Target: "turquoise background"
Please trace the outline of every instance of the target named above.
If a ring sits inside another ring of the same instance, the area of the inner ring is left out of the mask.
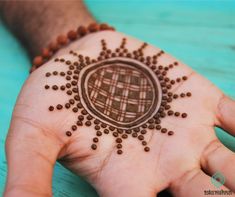
[[[153,44],[172,54],[192,67],[207,78],[212,81],[228,95],[235,98],[235,1],[218,1],[214,0],[208,1],[155,1],[137,0],[109,1],[87,0],[86,4],[98,21],[107,22],[115,26],[117,30],[121,31]],[[24,81],[27,79],[30,62],[25,51],[17,41],[0,22],[0,106],[0,196],[4,189],[6,174],[6,165],[4,149],[4,143],[9,125],[12,112],[16,98]],[[54,196],[59,197],[87,197],[85,196],[93,197],[97,196],[94,190],[85,182],[80,178],[71,173],[58,164],[55,168],[53,180],[53,188]],[[235,151],[235,139],[217,128],[216,132],[223,143],[230,148]]]

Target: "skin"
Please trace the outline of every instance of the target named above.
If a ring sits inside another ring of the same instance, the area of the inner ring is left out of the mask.
[[[70,29],[74,29],[80,25],[87,25],[95,21],[95,20],[92,16],[88,11],[82,1],[78,0],[63,1],[31,0],[13,0],[9,1],[0,1],[0,14],[8,27],[23,44],[29,53],[31,58],[41,53],[41,49],[48,45],[50,41],[54,39],[59,34],[66,34]]]
[[[110,134],[101,138],[98,149],[94,151],[90,149],[92,139],[95,135],[95,131],[87,127],[79,128],[70,139],[64,133],[74,122],[75,114],[67,110],[53,113],[48,111],[48,105],[66,102],[67,96],[62,93],[44,90],[45,83],[54,84],[65,83],[62,78],[54,78],[47,81],[44,76],[46,71],[63,70],[63,66],[59,67],[53,62],[49,62],[32,73],[25,84],[18,98],[6,142],[6,150],[8,166],[8,176],[4,196],[8,197],[23,196],[52,196],[51,186],[53,167],[57,160],[70,170],[77,174],[86,178],[95,188],[101,196],[131,196],[144,197],[154,196],[160,191],[167,188],[176,196],[188,196],[188,190],[191,196],[202,196],[205,190],[216,189],[210,182],[210,176],[219,170],[226,178],[226,184],[221,188],[235,190],[234,182],[235,178],[234,167],[235,160],[234,153],[223,146],[217,139],[213,128],[215,125],[223,128],[231,134],[235,136],[235,123],[233,118],[235,113],[235,102],[223,94],[219,89],[185,65],[181,64],[176,69],[169,71],[169,77],[176,78],[182,75],[189,75],[189,80],[175,88],[175,92],[192,91],[192,97],[175,101],[172,106],[173,109],[188,113],[188,119],[166,118],[162,121],[165,127],[175,131],[175,135],[171,136],[151,131],[146,135],[151,151],[147,153],[143,151],[143,147],[134,139],[130,137],[124,144],[124,152],[121,156],[116,154],[114,139]],[[82,1],[37,1],[0,1],[0,7],[1,13],[7,25],[23,43],[31,56],[39,54],[43,46],[44,47],[60,33],[65,34],[68,30],[73,29],[79,25],[87,25],[94,20],[84,7]],[[108,44],[112,48],[119,46],[121,40],[125,35],[113,32],[104,32],[93,34],[73,43],[59,51],[56,55],[71,59],[73,57],[66,55],[71,48],[79,53],[95,57],[99,50],[99,43],[101,38],[105,38]],[[127,47],[131,50],[143,43],[135,39],[128,37]],[[160,60],[160,64],[172,63],[176,59],[168,55],[164,55]],[[157,53],[159,49],[149,46],[145,51],[145,55]],[[64,12],[65,6],[69,12]],[[43,9],[44,15],[40,17]]]
[[[44,90],[44,84],[64,84],[65,80],[59,77],[45,78],[45,73],[56,70],[61,71],[65,70],[65,65],[58,66],[55,62],[50,61],[32,73],[26,81],[18,98],[12,118],[11,126],[6,141],[6,147],[8,167],[8,175],[4,197],[23,196],[52,196],[51,185],[53,168],[57,159],[64,166],[78,175],[85,177],[94,187],[101,197],[117,196],[126,197],[126,196],[147,197],[154,196],[162,190],[167,188],[174,196],[185,197],[190,190],[190,196],[196,197],[204,195],[204,190],[216,190],[217,188],[211,184],[210,177],[217,171],[221,172],[226,178],[226,183],[219,189],[235,191],[235,171],[234,167],[235,161],[234,153],[222,145],[215,135],[214,126],[222,127],[231,134],[235,136],[235,124],[233,119],[235,112],[235,102],[223,94],[217,87],[187,66],[179,61],[179,66],[169,71],[167,76],[174,79],[184,75],[188,76],[188,80],[179,84],[173,89],[173,93],[192,92],[192,97],[188,98],[175,100],[171,105],[174,110],[187,113],[188,117],[184,119],[173,117],[167,117],[162,120],[162,125],[176,132],[174,136],[169,136],[158,131],[150,131],[145,135],[151,151],[146,153],[138,141],[130,137],[124,143],[124,152],[121,156],[116,154],[114,138],[110,135],[101,136],[98,149],[94,151],[90,149],[92,139],[95,135],[95,131],[90,127],[80,127],[69,139],[64,133],[75,121],[77,115],[68,110],[49,112],[47,106],[63,103],[68,99],[67,95],[61,92],[49,91]],[[100,50],[100,40],[105,39],[111,49],[118,47],[123,37],[127,37],[127,48],[132,51],[140,46],[143,42],[118,32],[104,31],[89,35],[59,51],[56,56],[72,60],[76,58],[66,53],[72,49],[81,54],[96,57]],[[159,57],[159,64],[167,65],[177,60],[168,54]],[[153,55],[161,50],[149,45],[144,51],[145,55]]]

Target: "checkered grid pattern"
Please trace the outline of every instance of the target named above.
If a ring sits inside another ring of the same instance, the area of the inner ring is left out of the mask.
[[[147,96],[148,94],[153,95],[153,89],[150,84],[148,80],[140,71],[122,66],[118,65],[112,65],[112,66],[101,68],[96,70],[90,77],[88,81],[88,91],[89,97],[94,106],[102,113],[116,121],[128,123],[136,119],[146,113],[149,109],[153,101],[153,96]]]

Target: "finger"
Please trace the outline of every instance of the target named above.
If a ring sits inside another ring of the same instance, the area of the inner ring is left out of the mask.
[[[204,151],[201,159],[201,163],[202,167],[205,171],[211,175],[215,174],[216,172],[220,172],[222,177],[223,175],[225,179],[225,185],[232,190],[235,191],[235,181],[234,183],[235,177],[235,153],[234,153],[228,149],[218,140],[214,140],[208,145]]]
[[[189,197],[187,196],[195,197],[207,195],[205,196],[211,196],[207,194],[210,192],[208,191],[214,191],[219,189],[218,188],[212,183],[211,178],[211,177],[207,175],[202,171],[200,169],[196,169],[187,173],[177,181],[176,182],[173,186],[172,184],[171,190],[173,194],[173,196],[182,197]],[[222,185],[219,190],[230,191],[226,187]],[[223,196],[225,195],[220,195]]]
[[[21,196],[52,196],[51,187],[52,179],[53,167],[56,161],[57,155],[61,148],[59,144],[51,137],[45,135],[41,129],[34,125],[18,119],[13,119],[6,143],[6,152],[7,156],[8,170],[7,181],[5,191],[5,197]]]
[[[231,134],[235,136],[235,101],[225,96],[223,96],[220,100],[218,105],[217,112],[218,122],[219,120],[218,126],[222,127],[223,129],[227,131]]]

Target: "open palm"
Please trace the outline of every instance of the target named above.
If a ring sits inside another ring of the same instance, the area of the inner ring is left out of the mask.
[[[235,171],[234,167],[235,161],[234,153],[227,149],[220,143],[215,135],[214,126],[222,127],[234,135],[235,131],[235,124],[233,119],[235,112],[235,103],[224,95],[220,90],[207,80],[179,61],[173,69],[168,70],[166,77],[173,79],[181,78],[179,82],[172,84],[171,93],[179,96],[170,103],[172,113],[166,113],[166,117],[161,119],[161,128],[155,129],[146,129],[145,140],[151,150],[146,152],[139,138],[140,133],[135,137],[130,136],[122,142],[123,154],[117,154],[117,144],[111,132],[102,135],[98,140],[96,149],[92,151],[91,146],[97,131],[92,127],[84,125],[77,128],[69,138],[64,132],[73,125],[78,115],[70,110],[65,109],[49,111],[47,107],[67,101],[69,96],[59,91],[45,90],[47,84],[51,87],[55,84],[62,85],[66,83],[66,79],[58,76],[46,78],[45,73],[56,71],[66,71],[66,64],[60,65],[56,62],[51,61],[31,74],[20,94],[15,108],[6,146],[9,169],[5,196],[16,196],[21,194],[25,196],[51,196],[51,183],[53,167],[57,160],[76,174],[84,176],[95,188],[101,196],[133,196],[140,197],[154,196],[162,190],[168,188],[176,196],[187,196],[190,190],[190,196],[203,196],[205,190],[216,190],[215,186],[211,183],[210,176],[219,170],[226,178],[225,185],[221,186],[222,189],[235,191]],[[79,54],[92,57],[98,57],[100,50],[100,40],[104,38],[110,49],[114,49],[119,45],[124,36],[127,41],[126,47],[131,52],[140,46],[142,42],[116,32],[102,32],[84,38],[80,41],[79,48],[75,45],[69,47]],[[163,68],[177,61],[167,53],[158,57],[158,65],[163,65]],[[146,56],[152,56],[161,50],[151,46],[147,46],[144,52]],[[58,57],[73,62],[78,57],[68,54]],[[181,79],[184,76],[188,76],[185,80]],[[186,113],[183,119],[181,113]]]

